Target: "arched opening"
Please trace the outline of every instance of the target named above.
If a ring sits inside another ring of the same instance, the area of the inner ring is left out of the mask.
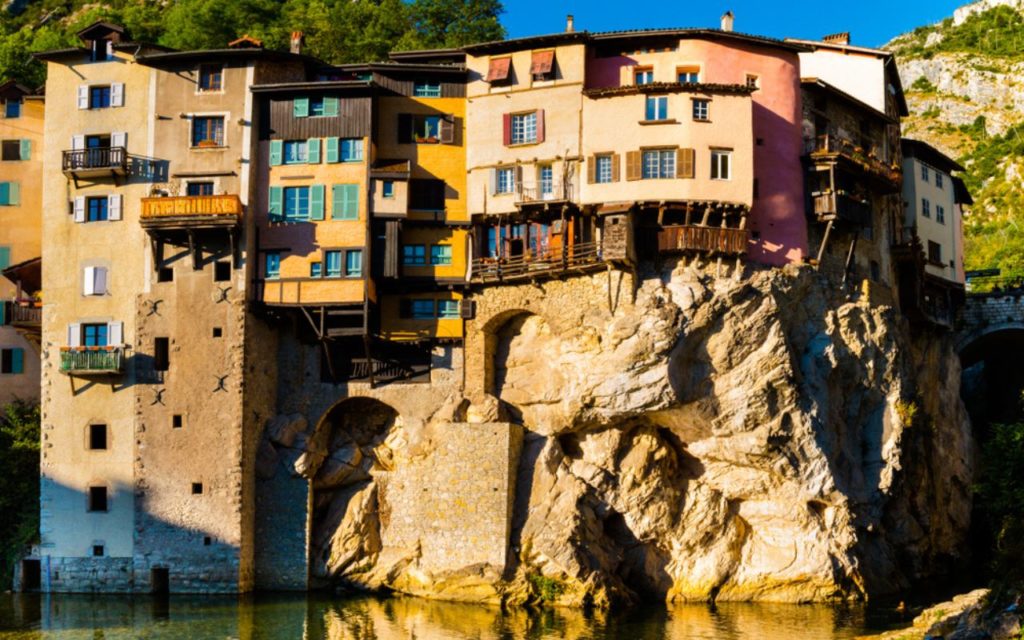
[[[551,401],[550,395],[562,389],[561,382],[564,376],[559,366],[560,340],[542,317],[528,312],[520,312],[507,318],[490,333],[489,358],[490,381],[489,390],[502,404],[512,421],[523,423],[523,406]]]
[[[312,502],[310,548],[310,586],[328,586],[346,579],[364,564],[367,558],[380,551],[380,526],[381,498],[376,479],[390,467],[391,453],[385,442],[393,429],[400,426],[400,416],[393,407],[372,398],[350,398],[342,401],[326,412],[314,431],[312,448],[322,453],[322,461],[312,477]]]

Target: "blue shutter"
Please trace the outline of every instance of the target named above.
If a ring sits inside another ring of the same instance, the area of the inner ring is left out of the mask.
[[[279,186],[271,186],[269,190],[268,211],[270,221],[274,222],[278,222],[283,219],[284,211],[284,197],[283,188]]]
[[[20,142],[20,160],[29,160],[31,155],[31,140],[27,139],[22,139]]]
[[[283,164],[283,140],[272,140],[270,143],[270,165],[275,166]]]
[[[310,219],[315,220],[324,220],[324,207],[325,185],[312,185],[310,188]]]
[[[312,164],[320,164],[320,157],[321,143],[319,138],[312,138],[307,141],[307,163]]]
[[[293,117],[299,118],[300,117],[308,117],[309,113],[309,101],[308,97],[303,97],[293,99]]]
[[[24,350],[21,348],[14,348],[12,351],[12,369],[11,373],[16,374],[20,374],[24,372]]]
[[[339,152],[339,138],[335,137],[326,138],[325,163],[336,163],[340,161]]]
[[[345,218],[354,220],[358,219],[359,205],[359,184],[345,184],[344,206]]]
[[[6,205],[10,204],[10,182],[0,182],[0,205]]]
[[[339,99],[336,97],[323,97],[323,116],[335,117],[339,115]]]

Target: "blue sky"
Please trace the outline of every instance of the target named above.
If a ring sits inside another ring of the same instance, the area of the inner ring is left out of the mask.
[[[852,43],[867,46],[879,46],[898,34],[951,16],[954,10],[970,0],[844,0],[792,0],[787,2],[747,0],[700,2],[681,0],[614,1],[610,0],[504,0],[505,12],[501,18],[511,38],[564,30],[566,13],[575,15],[576,30],[601,31],[636,28],[682,27],[718,27],[721,14],[730,9],[736,14],[735,31],[775,37],[819,38],[829,33],[851,31]]]

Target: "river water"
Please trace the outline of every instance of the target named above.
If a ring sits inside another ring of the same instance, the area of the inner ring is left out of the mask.
[[[251,597],[172,596],[168,598],[141,596],[38,595],[0,594],[0,639],[161,639],[262,640],[292,639],[321,640],[545,640],[550,639],[595,640],[730,640],[734,639],[789,640],[851,639],[863,634],[887,630],[908,623],[891,608],[856,606],[721,604],[713,608],[704,605],[652,606],[615,614],[590,613],[568,610],[530,612],[523,610],[508,611],[484,606],[434,602],[406,597],[314,597],[263,594]]]

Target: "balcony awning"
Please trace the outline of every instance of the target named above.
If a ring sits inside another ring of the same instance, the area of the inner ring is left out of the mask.
[[[637,203],[630,201],[628,202],[616,202],[604,203],[600,205],[597,210],[598,215],[601,215],[627,212],[633,208]]]
[[[4,277],[14,283],[20,283],[21,290],[30,296],[41,289],[41,258],[37,257],[14,265],[10,265],[1,272]]]
[[[411,169],[411,163],[409,160],[395,159],[382,159],[375,161],[370,170],[370,176],[376,178],[390,178],[402,180],[409,180]]]
[[[531,75],[544,74],[551,73],[553,66],[555,50],[546,50],[532,53],[532,62],[530,71]]]
[[[488,74],[486,80],[488,82],[502,81],[507,80],[510,72],[511,64],[511,57],[502,57],[500,58],[493,58],[490,60]]]

